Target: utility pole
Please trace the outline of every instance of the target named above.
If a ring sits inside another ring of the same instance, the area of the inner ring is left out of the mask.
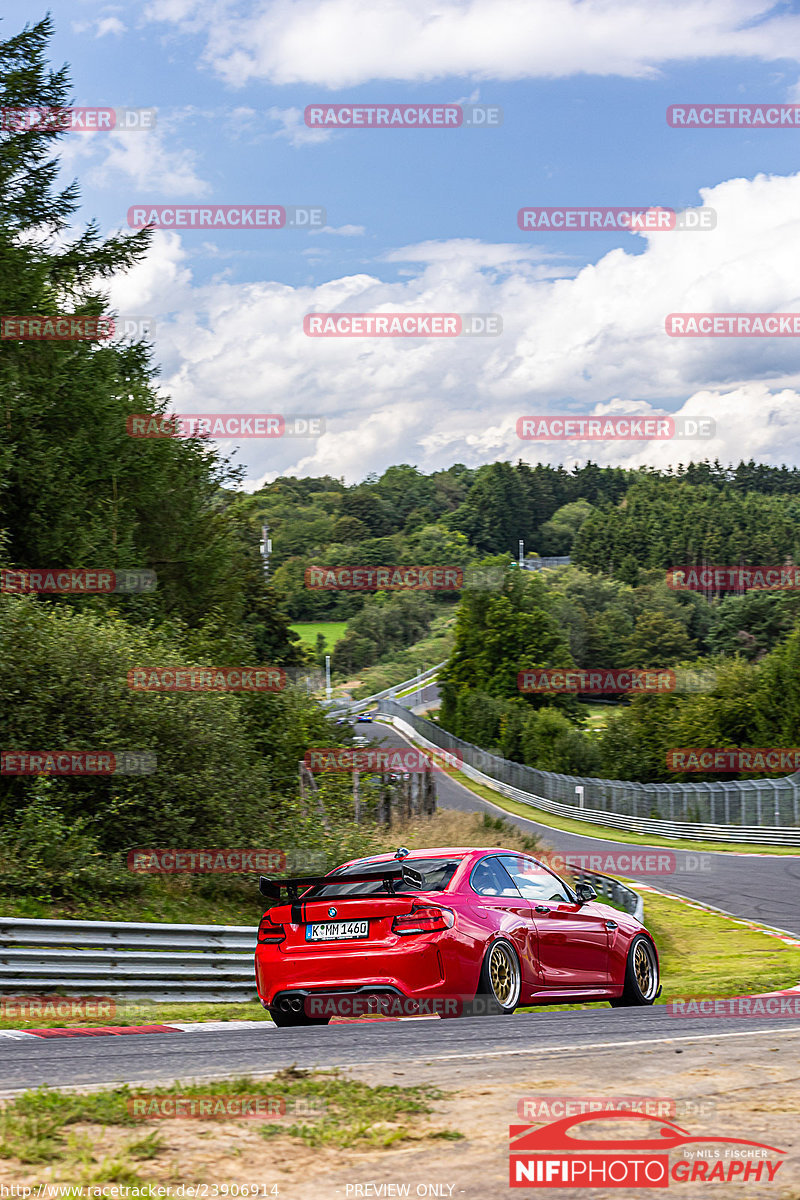
[[[269,537],[269,526],[265,523],[262,527],[262,539],[260,545],[260,551],[263,562],[263,568],[265,581],[269,578],[270,558],[272,547],[271,539]]]
[[[329,702],[331,699],[331,656],[326,654],[325,663],[326,685],[326,697]]]
[[[524,568],[524,542],[521,538],[519,541],[519,555],[518,564],[520,568]]]

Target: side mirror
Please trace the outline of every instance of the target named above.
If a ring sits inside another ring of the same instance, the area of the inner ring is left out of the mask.
[[[595,899],[597,895],[595,888],[590,884],[586,882],[581,882],[576,885],[574,889],[580,905]]]

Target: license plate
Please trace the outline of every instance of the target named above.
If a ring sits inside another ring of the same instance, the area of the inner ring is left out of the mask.
[[[324,941],[362,939],[368,937],[369,927],[369,920],[352,920],[312,924],[306,925],[306,940],[311,942]]]

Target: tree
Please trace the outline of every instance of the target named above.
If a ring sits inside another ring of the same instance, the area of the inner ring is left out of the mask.
[[[687,634],[684,624],[658,611],[645,611],[638,617],[632,634],[623,651],[626,666],[657,669],[671,666],[675,662],[693,657],[695,650],[694,644]]]
[[[561,506],[547,522],[543,524],[539,532],[540,552],[544,555],[564,556],[570,554],[575,538],[583,523],[593,511],[592,505],[584,498]]]
[[[155,598],[118,598],[117,607],[144,620],[170,614],[196,626],[214,609],[223,621],[236,622],[246,614],[251,573],[246,561],[251,550],[232,517],[224,485],[238,480],[240,474],[204,438],[132,438],[125,421],[136,414],[164,415],[170,402],[156,394],[150,348],[144,343],[4,339],[0,345],[0,522],[8,531],[8,557],[16,567],[151,568],[158,576]],[[11,123],[0,131],[0,314],[101,315],[108,311],[102,282],[140,261],[149,243],[148,231],[102,240],[94,222],[70,241],[68,230],[78,205],[77,185],[55,191],[59,160],[52,154],[61,135],[50,123],[19,130]],[[62,109],[68,104],[69,82],[66,70],[50,71],[44,57],[53,22],[46,18],[0,44],[0,108]],[[270,601],[261,594],[256,613],[263,624]],[[272,624],[273,641],[278,644],[278,624]]]

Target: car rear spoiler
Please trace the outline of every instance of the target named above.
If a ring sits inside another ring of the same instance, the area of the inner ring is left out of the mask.
[[[384,873],[346,872],[339,875],[332,874],[283,878],[277,879],[261,876],[259,882],[259,891],[265,897],[272,900],[281,900],[281,889],[287,890],[289,902],[293,904],[297,902],[299,894],[317,885],[381,881],[389,895],[395,895],[395,884],[402,882],[413,888],[422,888],[424,880],[421,874],[405,863]],[[370,897],[358,897],[366,900]]]

